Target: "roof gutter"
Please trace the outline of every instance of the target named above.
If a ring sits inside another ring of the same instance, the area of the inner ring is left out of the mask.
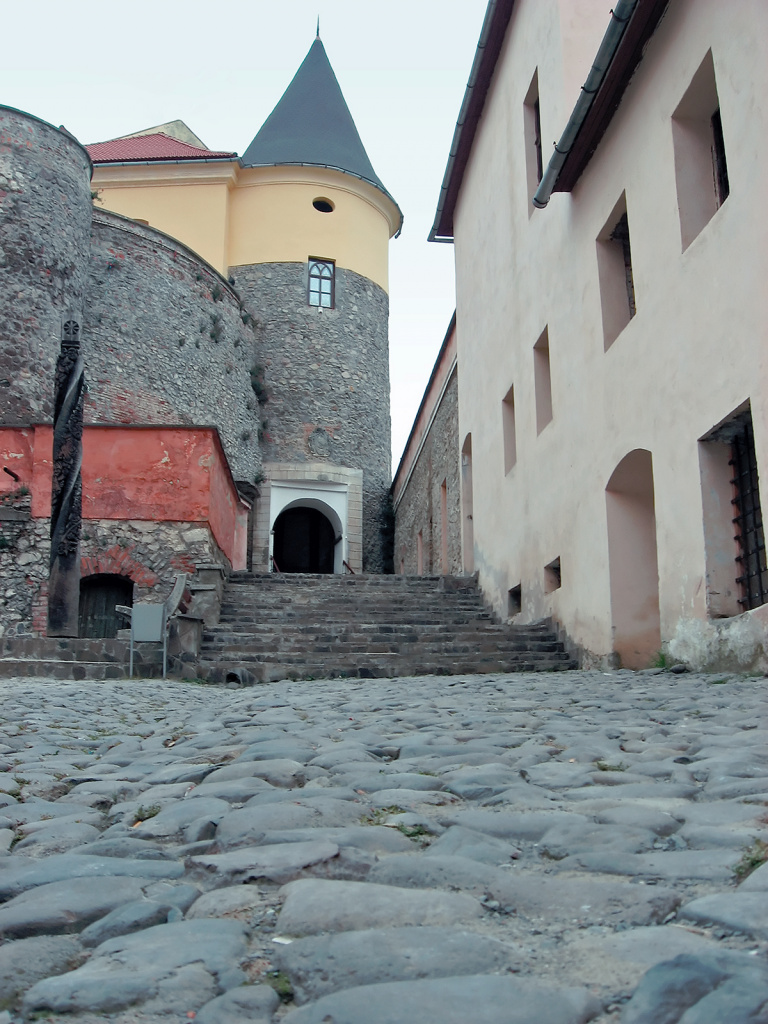
[[[611,14],[611,20],[579,97],[564,131],[555,146],[554,152],[532,201],[537,210],[547,206],[563,166],[574,144],[576,138],[593,104],[594,100],[615,56],[629,22],[640,0],[617,0]]]
[[[471,131],[475,128],[480,115],[475,109],[478,99],[476,92],[485,60],[485,52],[490,38],[495,28],[497,9],[503,0],[489,0],[469,79],[457,121],[439,198],[434,224],[428,237],[429,242],[453,242],[453,235],[438,234],[440,222],[456,167],[457,159],[462,148],[462,137],[464,130]],[[480,99],[481,105],[484,98],[481,94]]]
[[[202,164],[232,162],[236,162],[239,158],[234,154],[226,157],[215,157],[201,158],[197,157],[175,158],[165,158],[161,157],[149,159],[97,161],[94,163],[94,167],[113,166],[134,166],[138,165],[145,166],[159,164],[170,164],[174,165],[183,164]]]

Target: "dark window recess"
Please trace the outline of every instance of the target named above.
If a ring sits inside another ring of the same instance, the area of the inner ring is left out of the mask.
[[[623,213],[610,236],[611,240],[620,245],[622,250],[624,265],[626,287],[630,319],[634,317],[636,312],[635,294],[627,213]]]
[[[737,514],[733,519],[740,552],[736,560],[741,569],[736,581],[741,587],[743,596],[738,601],[744,609],[753,609],[768,602],[768,575],[758,481],[758,476],[751,416],[732,440],[732,457],[729,464],[733,467],[733,478],[734,496],[731,502]]]
[[[536,155],[537,171],[537,180],[540,184],[543,176],[543,163],[541,133],[540,102],[537,96],[534,105],[534,143]]]
[[[324,308],[335,308],[335,264],[331,261],[309,259],[308,297],[309,305]]]
[[[712,136],[712,150],[713,168],[715,189],[718,201],[718,206],[722,205],[729,194],[729,183],[721,118],[719,107],[713,115],[711,120]]]

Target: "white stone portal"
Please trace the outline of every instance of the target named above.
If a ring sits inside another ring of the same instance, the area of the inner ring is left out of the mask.
[[[341,574],[347,571],[346,565],[355,573],[362,572],[362,471],[345,467],[332,467],[324,463],[302,463],[296,464],[277,463],[264,465],[266,479],[260,488],[254,539],[254,571],[273,571],[274,537],[275,524],[281,513],[293,508],[313,508],[321,512],[330,522],[335,532],[334,573]]]

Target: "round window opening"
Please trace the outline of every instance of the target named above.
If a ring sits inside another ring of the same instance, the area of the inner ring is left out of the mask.
[[[313,207],[318,211],[324,213],[330,213],[334,211],[335,207],[331,201],[322,197],[318,197],[313,202]]]

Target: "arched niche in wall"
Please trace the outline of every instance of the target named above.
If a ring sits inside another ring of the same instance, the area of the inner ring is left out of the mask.
[[[622,667],[633,668],[648,667],[661,648],[660,618],[655,506],[652,458],[651,451],[637,449],[627,454],[617,465],[606,487],[606,502],[613,645],[614,652],[620,656]]]

